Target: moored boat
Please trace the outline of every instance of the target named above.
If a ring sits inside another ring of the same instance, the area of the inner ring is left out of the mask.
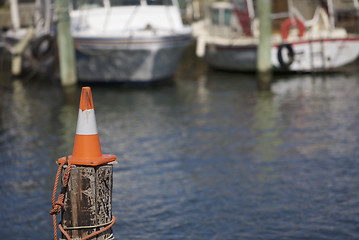
[[[333,70],[352,62],[359,56],[359,36],[347,33],[346,29],[335,27],[334,10],[333,2],[328,0],[323,5],[323,1],[314,1],[274,0],[273,5],[272,21],[273,25],[271,60],[273,66],[276,71],[293,71],[308,72]],[[237,0],[233,3],[225,2],[212,3],[209,8],[209,15],[205,20],[194,25],[194,33],[197,38],[197,55],[205,58],[209,65],[218,69],[238,71],[256,71],[257,55],[257,47],[259,42],[258,21],[255,15],[255,9],[252,0]]]
[[[77,4],[81,1],[73,1],[73,9],[71,15],[72,34],[75,44],[77,73],[79,81],[91,83],[97,82],[101,83],[116,82],[151,82],[171,78],[175,71],[180,58],[184,49],[191,41],[191,27],[183,25],[179,9],[176,0],[105,0],[96,2],[97,4]]]

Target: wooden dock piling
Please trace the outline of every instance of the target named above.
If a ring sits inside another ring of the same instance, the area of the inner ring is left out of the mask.
[[[68,187],[64,201],[64,207],[62,213],[62,226],[72,239],[82,239],[97,231],[103,229],[112,222],[112,191],[113,177],[112,179],[113,168],[113,164],[106,164],[94,167],[88,166],[78,166],[72,165]],[[111,228],[90,239],[99,240],[112,239],[112,230]],[[62,171],[62,176],[64,176],[66,171],[66,165]],[[62,237],[66,240],[65,236]]]
[[[64,86],[74,85],[77,81],[76,76],[75,59],[74,46],[73,41],[71,36],[69,10],[69,0],[55,0],[55,10],[57,14],[58,23],[57,24],[57,38],[59,51],[60,69],[61,84]]]
[[[257,54],[257,65],[259,86],[260,90],[269,90],[271,82],[272,71],[271,54],[272,40],[271,42],[272,28],[271,11],[272,5],[271,0],[257,0],[258,13],[259,19],[259,29],[260,33],[259,38],[259,42]]]

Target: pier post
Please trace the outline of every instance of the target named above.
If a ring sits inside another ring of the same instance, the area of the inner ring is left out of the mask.
[[[114,239],[111,227],[115,222],[115,218],[112,214],[112,196],[113,174],[113,167],[112,162],[116,160],[116,155],[102,154],[96,123],[91,91],[89,87],[83,87],[82,89],[75,140],[72,155],[64,157],[58,159],[59,167],[57,179],[61,171],[62,190],[57,201],[55,199],[57,184],[57,180],[55,183],[52,205],[52,209],[49,213],[53,215],[54,235],[54,239],[57,239],[57,233],[56,216],[61,210],[61,221],[58,226],[62,234],[62,239],[86,239],[109,240]]]
[[[113,164],[107,164],[96,167],[72,165],[68,185],[67,192],[64,199],[64,207],[62,213],[62,227],[71,238],[72,239],[82,239],[102,229],[112,223],[112,202]],[[113,239],[112,229],[110,228],[90,239],[104,240],[107,239]],[[64,176],[67,169],[66,166],[62,169],[62,176]]]
[[[10,6],[11,18],[12,24],[14,31],[15,31],[19,30],[21,26],[20,19],[19,8],[18,4],[18,0],[10,0]]]
[[[59,53],[60,70],[60,74],[61,82],[63,86],[67,86],[75,84],[77,80],[76,78],[76,74],[75,57],[73,40],[71,36],[69,10],[69,0],[55,0],[55,10],[58,22],[57,25],[57,38]]]
[[[12,75],[17,76],[21,74],[22,72],[22,55],[26,48],[29,44],[35,33],[33,28],[31,27],[30,27],[24,37],[13,47],[12,52],[12,62],[11,69]]]
[[[272,5],[271,0],[257,0],[258,13],[259,19],[259,33],[260,31],[259,39],[259,43],[257,53],[257,66],[259,86],[260,90],[269,90],[270,88],[272,72],[271,54],[272,40],[272,26],[271,11]]]

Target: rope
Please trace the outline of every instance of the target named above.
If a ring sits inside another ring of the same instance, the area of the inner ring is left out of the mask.
[[[63,227],[64,230],[73,230],[86,229],[97,228],[109,225],[110,224],[113,222],[113,217],[110,222],[109,220],[109,222],[97,225],[89,226],[84,226],[68,227]]]
[[[59,214],[64,207],[64,198],[69,179],[71,167],[71,162],[66,155],[66,160],[62,163],[60,165],[57,171],[54,186],[52,198],[52,208],[50,212],[49,212],[53,217],[54,240],[57,240],[57,232],[56,219],[56,215]],[[96,228],[106,226],[104,228],[93,233],[81,239],[82,240],[90,239],[91,238],[111,228],[115,224],[116,218],[112,215],[112,220],[107,223],[94,226],[74,227],[69,227],[65,229]],[[62,187],[61,192],[58,197],[57,201],[55,201],[56,197],[56,193],[60,176],[61,170],[66,163],[68,165],[67,170],[64,176],[64,182]],[[71,240],[71,238],[59,222],[58,226],[60,230],[66,238],[67,240]],[[109,240],[113,238],[113,233],[108,238]]]
[[[60,213],[62,208],[64,207],[64,202],[63,204],[65,193],[65,191],[67,187],[70,174],[71,167],[71,163],[68,158],[68,156],[66,156],[66,161],[60,164],[59,168],[58,168],[55,180],[52,198],[52,208],[50,212],[53,218],[53,220],[54,240],[57,240],[57,234],[56,219],[56,215]],[[60,176],[61,170],[66,163],[68,164],[67,170],[64,177],[64,181],[62,189],[57,201],[55,201],[56,197],[56,193]]]
[[[112,220],[109,225],[104,228],[93,233],[81,239],[82,240],[86,240],[91,238],[109,229],[115,224],[116,219],[113,215],[112,218]],[[61,224],[57,225],[59,226],[60,231],[64,234],[67,239],[67,240],[71,240],[71,238],[66,232],[62,226]]]

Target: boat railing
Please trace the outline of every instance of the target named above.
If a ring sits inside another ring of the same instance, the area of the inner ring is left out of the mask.
[[[326,32],[335,30],[331,26],[329,16],[325,9],[321,6],[317,6],[314,10],[312,17],[308,19],[303,16],[302,12],[298,10],[295,6],[291,6],[287,12],[278,12],[271,15],[272,20],[276,25],[274,32],[280,35],[281,29],[282,24],[284,19],[293,19],[293,25],[297,25],[298,21],[304,25],[305,29],[305,34],[309,34],[315,36],[319,34],[323,34],[323,31]],[[252,21],[252,31],[254,36],[259,36],[258,24],[254,21]],[[293,32],[293,36],[297,36],[300,29],[294,28],[290,30]]]
[[[318,6],[316,9],[312,19],[306,20],[297,8],[293,7],[292,9],[294,16],[300,20],[307,28],[312,27],[318,24],[321,19],[323,21],[325,26],[329,28],[330,27],[328,15],[327,14],[323,8]]]

